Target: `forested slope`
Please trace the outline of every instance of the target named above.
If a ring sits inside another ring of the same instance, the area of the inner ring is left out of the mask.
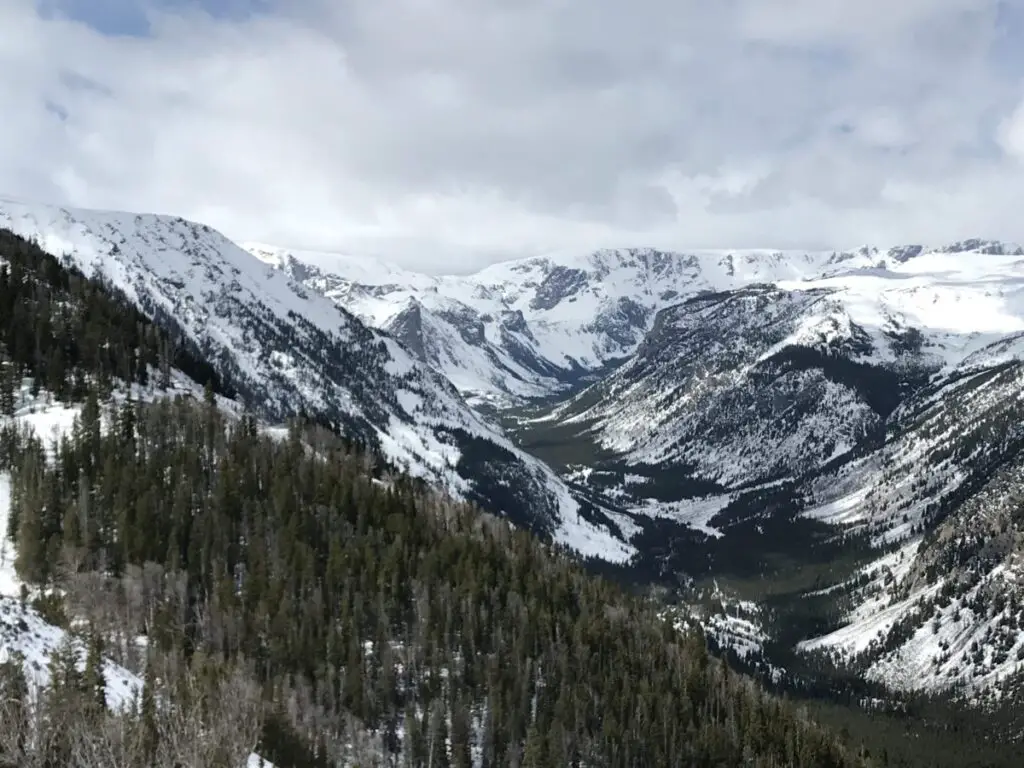
[[[63,401],[82,401],[91,389],[101,397],[108,396],[113,382],[146,384],[154,372],[166,383],[172,368],[183,372],[201,385],[209,383],[217,393],[230,394],[214,370],[170,321],[162,327],[155,326],[110,287],[90,279],[28,241],[0,227],[0,363],[4,363],[0,377],[0,408],[9,415],[13,406],[13,395],[23,376],[30,375],[35,391],[42,387]]]
[[[365,475],[360,458],[323,433],[303,437],[296,428],[284,442],[260,435],[250,420],[229,424],[215,408],[181,400],[121,409],[116,426],[104,435],[85,419],[48,465],[39,442],[21,437],[13,451],[13,511],[22,574],[34,580],[91,578],[96,569],[131,593],[140,568],[152,576],[140,618],[129,631],[147,636],[152,649],[186,661],[197,656],[248,661],[252,674],[274,699],[306,702],[293,715],[299,733],[326,741],[329,755],[343,757],[346,730],[362,726],[379,733],[383,753],[405,751],[414,764],[438,762],[449,738],[453,763],[466,766],[476,745],[486,765],[565,765],[581,760],[588,765],[854,765],[832,738],[708,658],[701,639],[682,637],[649,608],[581,570],[570,558],[547,550],[529,536],[470,508],[400,487],[384,488]],[[275,743],[264,743],[262,753],[279,765],[309,765],[308,757],[290,757]],[[51,567],[57,553],[78,572],[58,575]]]
[[[85,401],[74,427],[53,446],[8,422],[0,440],[0,472],[9,473],[11,492],[9,530],[35,611],[82,634],[90,654],[80,675],[71,649],[53,663],[52,693],[27,701],[24,670],[7,663],[0,678],[7,700],[35,706],[4,706],[0,759],[12,765],[170,765],[171,739],[216,740],[231,722],[254,725],[260,754],[281,766],[396,764],[440,766],[853,766],[867,763],[787,703],[774,699],[708,656],[702,638],[682,635],[656,616],[654,607],[585,572],[575,560],[496,519],[398,478],[375,479],[372,459],[323,429],[294,424],[286,436],[267,431],[251,417],[226,414],[216,406],[211,375],[204,402],[186,396],[152,402],[106,401],[112,385],[173,365],[207,371],[199,359],[170,351],[172,336],[151,326],[119,299],[9,235],[0,240],[3,312],[37,337],[33,348],[17,347],[22,330],[2,336],[4,378],[15,384],[27,377],[63,398]],[[102,654],[138,671],[148,683],[136,706],[113,714],[96,705]],[[192,753],[195,765],[239,765],[253,745],[235,738]]]

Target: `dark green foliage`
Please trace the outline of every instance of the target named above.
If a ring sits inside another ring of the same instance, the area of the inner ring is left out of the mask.
[[[27,742],[30,719],[28,682],[24,671],[25,659],[21,653],[13,653],[7,660],[0,664],[0,702],[7,702],[6,706],[0,707],[0,732],[8,737],[0,742],[0,765],[4,768],[18,768],[13,761],[4,761],[6,751],[16,753],[24,749]]]
[[[495,443],[472,435],[465,431],[452,429],[449,433],[461,450],[457,470],[462,477],[470,476],[477,479],[474,490],[476,501],[492,500],[500,509],[507,510],[506,515],[515,524],[541,536],[550,536],[550,519],[539,519],[529,513],[529,495],[523,492],[525,483],[535,482],[532,478],[510,476],[517,466],[513,453]]]
[[[95,712],[103,712],[106,707],[106,685],[103,670],[104,663],[103,659],[104,647],[103,636],[93,628],[88,634],[87,651],[83,681],[83,690],[91,709]]]
[[[197,381],[212,383],[218,392],[228,393],[211,366],[201,359],[182,334],[166,331],[149,322],[135,307],[108,286],[87,277],[40,249],[38,245],[0,228],[0,412],[11,413],[14,405],[14,394],[25,375],[33,377],[33,387],[42,387],[61,400],[80,401],[86,397],[91,379],[105,392],[114,380],[147,384],[152,370],[165,379],[171,368],[178,368]]]
[[[820,370],[825,377],[834,382],[852,388],[879,416],[888,417],[909,394],[927,383],[927,375],[922,372],[909,373],[899,370],[857,362],[839,354],[832,354],[820,349],[791,345],[766,360],[759,368],[759,374],[766,382],[783,371]]]
[[[63,596],[56,592],[49,592],[38,595],[32,602],[32,606],[44,620],[51,624],[65,629],[69,627],[69,621]]]
[[[464,764],[471,713],[488,709],[489,748],[496,766],[520,757],[552,765],[553,753],[575,755],[590,765],[745,765],[745,753],[761,761],[816,766],[855,764],[828,735],[738,677],[725,678],[720,665],[708,658],[702,641],[682,637],[644,605],[499,520],[405,486],[383,487],[363,471],[363,459],[322,430],[294,430],[284,442],[261,436],[250,418],[230,423],[211,405],[181,399],[121,408],[117,426],[98,438],[80,423],[49,466],[14,467],[13,479],[21,529],[46,533],[36,552],[78,550],[83,569],[104,568],[111,577],[148,562],[161,564],[169,584],[180,570],[188,587],[182,604],[169,590],[153,604],[153,620],[140,627],[165,652],[216,658],[257,660],[257,675],[270,690],[302,680],[326,721],[340,730],[349,717],[383,733],[413,711],[419,723],[407,731],[434,764]],[[268,757],[286,768],[287,737],[268,729]],[[64,523],[87,497],[91,513],[70,539]],[[27,501],[45,491],[52,527],[32,524],[39,510]],[[39,564],[22,558],[22,572],[33,573]],[[748,725],[764,721],[773,725],[748,734]]]
[[[158,760],[173,713],[192,713],[177,732],[226,735],[239,729],[215,724],[217,692],[228,668],[259,684],[272,706],[266,718],[240,717],[236,722],[263,723],[261,753],[280,767],[378,763],[399,758],[409,766],[466,766],[472,740],[488,765],[846,766],[863,764],[828,732],[709,657],[702,639],[678,634],[648,603],[630,597],[520,530],[399,479],[387,487],[372,478],[368,459],[323,429],[295,427],[283,442],[261,435],[253,419],[228,420],[215,408],[212,393],[224,387],[155,307],[143,308],[172,333],[160,331],[125,301],[10,233],[0,232],[0,353],[0,408],[10,410],[23,376],[61,398],[85,402],[81,418],[48,460],[39,440],[6,429],[0,437],[0,467],[12,471],[11,535],[19,544],[19,573],[39,585],[90,578],[143,596],[143,606],[117,629],[121,636],[147,635],[146,684],[129,727],[136,764]],[[100,632],[91,632],[85,644],[85,670],[77,670],[78,651],[70,642],[53,658],[53,682],[43,710],[69,723],[97,717],[103,691]],[[147,406],[105,403],[115,383],[145,382],[154,369],[165,376],[172,365],[209,384],[203,404],[182,398]],[[492,465],[492,492],[505,484],[510,513],[532,519],[514,485],[528,479],[502,476]],[[215,742],[196,764],[228,764],[241,753]],[[56,731],[48,752],[67,765],[72,734]],[[48,600],[46,615],[67,624],[79,607]],[[502,464],[503,455],[483,457],[459,434],[466,460]],[[110,410],[109,428],[101,432],[101,404]],[[341,378],[343,359],[324,361]],[[375,733],[371,748],[360,747],[367,729]]]

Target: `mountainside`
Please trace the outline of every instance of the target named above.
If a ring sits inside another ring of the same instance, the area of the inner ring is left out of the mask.
[[[909,381],[927,375],[928,362],[915,352],[897,353],[900,360],[890,367],[872,363],[879,351],[867,330],[855,323],[829,289],[790,291],[768,286],[754,286],[736,291],[699,295],[660,313],[653,328],[629,362],[546,417],[562,424],[578,424],[592,435],[599,446],[630,466],[673,467],[724,489],[805,475],[848,453],[866,437],[878,431]]]
[[[769,603],[775,645],[794,644],[799,652],[822,651],[863,678],[899,691],[957,690],[976,701],[992,692],[1015,696],[1024,671],[1024,583],[1020,582],[1020,546],[1024,531],[1016,513],[1022,479],[1022,340],[1024,260],[1016,247],[972,242],[895,259],[869,267],[846,264],[819,278],[696,295],[660,312],[634,357],[603,379],[519,426],[520,440],[580,484],[617,501],[646,531],[632,540],[653,572],[715,576],[749,591],[753,577],[764,585],[752,590]]]
[[[708,655],[703,638],[674,626],[651,604],[587,573],[577,560],[500,520],[397,473],[379,476],[363,451],[307,419],[292,419],[284,430],[221,396],[229,391],[194,348],[138,312],[126,298],[7,231],[0,230],[0,626],[0,766],[271,766],[290,768],[367,765],[500,766],[578,765],[871,766],[858,740],[822,728],[791,704],[770,696]]]
[[[396,332],[471,399],[503,405],[555,394],[595,377],[633,353],[651,327],[656,312],[702,290],[721,290],[754,282],[804,278],[857,257],[849,254],[754,251],[683,254],[647,249],[602,250],[591,254],[533,258],[493,265],[471,276],[426,276],[365,259],[330,254],[294,251],[258,244],[245,245],[250,252],[338,302],[372,326]]]
[[[975,252],[931,253],[885,267],[849,268],[816,278],[695,296],[662,311],[630,362],[546,415],[545,420],[578,426],[600,446],[628,464],[688,465],[695,475],[728,487],[803,475],[844,456],[880,430],[899,406],[929,379],[988,369],[1017,359],[1024,327],[1023,258]]]
[[[418,361],[392,338],[368,328],[339,306],[262,263],[210,227],[171,217],[114,212],[73,210],[0,199],[0,227],[37,241],[44,250],[67,258],[76,268],[113,286],[150,317],[189,339],[238,394],[241,401],[266,419],[278,420],[304,412],[367,444],[398,467],[590,555],[619,559],[628,556],[628,547],[582,515],[601,516],[581,508],[562,482],[542,463],[517,449],[495,428],[472,411],[445,378]]]
[[[911,246],[813,254],[767,252],[681,254],[634,250],[500,264],[468,277],[429,277],[359,259],[248,246],[259,257],[392,334],[477,402],[507,407],[541,397],[548,403],[505,413],[520,444],[558,469],[577,490],[621,511],[620,530],[637,549],[642,572],[793,581],[793,592],[774,600],[763,621],[777,624],[801,612],[818,617],[802,636],[791,628],[764,643],[782,640],[802,653],[824,651],[865,678],[899,690],[1012,690],[1024,659],[1017,629],[1024,590],[1016,586],[1020,534],[1012,511],[1020,471],[1021,354],[1024,349],[1024,251],[1012,244],[971,240],[940,247]]]
[[[322,430],[293,429],[286,439],[265,434],[250,417],[226,416],[205,402],[158,399],[124,405],[102,429],[100,411],[84,407],[48,462],[37,435],[0,430],[1,590],[21,575],[50,571],[45,582],[25,581],[29,602],[0,592],[0,693],[29,689],[29,705],[6,694],[0,701],[0,765],[137,765],[212,766],[267,765],[251,748],[285,768],[370,765],[699,765],[871,766],[850,739],[838,737],[709,657],[702,639],[657,617],[651,605],[587,574],[576,561],[539,544],[535,538],[436,493],[417,491],[403,479],[386,485],[366,474],[362,458]],[[79,558],[76,570],[52,570],[47,552]],[[96,498],[93,523],[77,528],[82,497]],[[101,647],[136,671],[94,654]],[[104,566],[109,553],[125,564],[115,572]],[[40,587],[56,582],[60,588],[47,599]],[[46,396],[24,408],[46,410]],[[54,510],[58,528],[41,525]],[[104,693],[106,708],[94,706],[95,693]],[[46,493],[45,510],[32,500]]]
[[[769,684],[789,680],[787,669],[759,661],[771,648],[775,606],[738,600],[716,587],[694,611],[629,596],[506,524],[398,476],[377,476],[357,449],[312,424],[269,425],[214,392],[229,392],[190,345],[176,344],[127,302],[9,233],[0,233],[0,330],[0,561],[0,764],[222,765],[261,764],[256,752],[283,768],[388,763],[473,765],[873,765],[898,764],[961,768],[966,764],[1015,765],[1011,744],[983,750],[982,736],[961,737],[936,728],[802,699],[799,706],[766,696],[749,680],[708,657],[703,637],[682,628],[704,628],[709,646],[767,673]],[[985,389],[966,377],[961,388],[948,381],[930,392],[933,401]],[[20,691],[35,689],[27,712]],[[813,725],[823,719],[835,723],[832,733]],[[985,403],[961,399],[965,413]],[[139,694],[139,707],[118,709]],[[829,503],[827,484],[816,503]]]
[[[903,690],[937,690],[953,686],[974,698],[995,687],[1002,693],[1020,693],[1024,675],[1024,588],[1021,560],[1024,524],[1019,508],[1024,495],[1024,363],[1013,361],[991,368],[950,376],[913,398],[893,422],[885,446],[876,453],[824,475],[808,486],[807,516],[865,531],[877,546],[889,545],[890,553],[874,561],[834,591],[836,601],[848,608],[841,628],[800,644],[801,650],[825,650],[857,668],[866,677]]]
[[[1018,520],[1024,381],[1024,251],[1011,244],[974,240],[933,248],[918,246],[807,254],[756,251],[685,254],[636,249],[500,263],[471,276],[424,276],[365,259],[234,244],[204,226],[165,217],[56,209],[3,202],[0,221],[119,289],[146,314],[183,336],[212,363],[241,401],[271,421],[304,412],[360,440],[411,473],[613,565],[612,574],[669,587],[684,601],[712,586],[744,610],[742,616],[700,614],[704,630],[783,685],[806,686],[826,663],[840,666],[853,690],[877,684],[886,693],[955,689],[974,698],[1013,694],[1024,668],[1024,584],[1017,586],[1024,525]],[[462,399],[506,424],[510,438]]]
[[[650,330],[658,312],[705,291],[722,292],[756,283],[838,285],[848,292],[857,309],[896,323],[889,331],[899,333],[899,322],[911,316],[907,326],[932,326],[939,346],[945,348],[947,336],[993,330],[997,335],[1005,332],[1004,316],[972,317],[967,327],[950,326],[967,300],[977,297],[972,282],[998,283],[1019,272],[1023,251],[1016,245],[975,239],[940,247],[902,246],[882,250],[868,247],[842,252],[811,252],[762,250],[670,252],[647,249],[603,250],[588,254],[561,254],[496,264],[472,275],[428,276],[366,258],[283,249],[259,244],[244,245],[251,253],[350,310],[370,326],[390,331],[421,359],[444,374],[469,400],[506,406],[566,392],[596,379],[634,353]],[[939,301],[929,305],[920,292],[941,287]],[[964,264],[960,254],[973,254],[973,263]],[[888,297],[877,306],[881,293]]]

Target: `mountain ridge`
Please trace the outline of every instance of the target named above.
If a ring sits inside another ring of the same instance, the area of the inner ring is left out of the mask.
[[[367,437],[398,463],[410,462],[414,472],[579,551],[674,583],[713,577],[741,590],[757,575],[769,591],[749,600],[759,611],[747,634],[795,651],[793,675],[805,656],[823,652],[860,676],[899,689],[992,689],[1015,675],[1024,644],[1004,639],[1017,616],[1016,599],[997,617],[981,617],[976,597],[1013,583],[1021,523],[1009,510],[998,514],[999,552],[976,552],[978,504],[1011,507],[1022,442],[1018,429],[1024,330],[1024,251],[1012,244],[974,239],[930,249],[916,246],[809,254],[768,251],[693,254],[627,249],[497,264],[469,277],[429,277],[350,258],[351,277],[335,275],[284,250],[245,251],[208,228],[178,219],[28,207],[15,217],[6,203],[7,221],[120,288],[150,316],[172,318],[264,415],[312,412],[344,431]],[[999,639],[999,656],[940,652],[920,639],[935,623],[940,639],[970,644],[987,625]],[[496,412],[513,429],[510,440],[479,413]],[[962,580],[952,583],[935,564],[952,562]],[[791,585],[784,604],[774,594],[776,582]],[[945,591],[958,604],[933,600]]]
[[[781,557],[792,561],[798,581],[837,556],[860,564],[851,570],[830,568],[834,584],[817,576],[771,613],[783,616],[821,610],[815,630],[778,629],[766,643],[792,643],[798,670],[806,656],[822,652],[860,676],[899,691],[1009,691],[1023,670],[1024,644],[1008,639],[1017,619],[1016,596],[1000,617],[982,616],[977,601],[1014,583],[1016,544],[979,559],[970,545],[978,536],[971,512],[987,498],[1005,506],[1007,475],[1017,472],[1020,441],[1009,407],[1024,391],[1019,375],[1024,349],[1024,251],[1015,244],[972,239],[940,246],[903,246],[811,254],[771,252],[668,254],[640,249],[579,254],[560,262],[539,258],[499,264],[470,276],[420,276],[402,286],[394,274],[375,283],[316,273],[329,296],[419,349],[421,357],[455,382],[465,369],[447,338],[512,354],[538,374],[536,398],[515,389],[499,366],[476,378],[486,386],[456,386],[505,412],[520,442],[586,491],[616,504],[633,523],[623,528],[649,573],[725,574],[743,556],[766,570]],[[930,564],[952,559],[965,580],[952,583]],[[992,654],[954,649],[998,637]],[[452,323],[442,315],[457,305],[465,316]],[[935,594],[951,594],[958,605],[934,602]],[[1015,517],[1003,515],[1001,525],[1019,531]],[[762,580],[784,579],[781,573],[761,570]],[[558,372],[546,377],[538,369],[546,363]],[[563,354],[573,345],[586,354]]]
[[[411,473],[583,552],[621,558],[629,556],[629,548],[600,525],[589,522],[565,484],[544,464],[519,450],[495,427],[468,407],[447,379],[422,364],[390,336],[364,326],[353,314],[266,265],[208,226],[175,217],[42,206],[8,200],[0,202],[0,226],[37,241],[44,250],[66,258],[81,271],[109,283],[156,322],[174,322],[213,363],[245,402],[266,418],[280,420],[303,412],[321,419],[380,451],[385,457]]]
[[[470,275],[430,276],[366,260],[248,244],[247,250],[291,273],[359,316],[365,323],[384,330],[403,326],[403,313],[414,311],[428,318],[435,350],[424,348],[424,359],[447,376],[470,401],[492,403],[503,407],[566,394],[587,377],[632,355],[652,326],[658,312],[702,291],[733,290],[758,281],[795,288],[810,282],[837,285],[856,295],[857,286],[873,279],[885,282],[884,292],[895,295],[930,274],[935,280],[958,265],[935,264],[936,257],[966,254],[1003,258],[999,268],[1007,268],[1024,250],[1015,244],[973,239],[929,249],[919,245],[883,249],[864,247],[851,251],[785,251],[761,250],[673,252],[639,248],[576,253],[555,258],[540,256],[494,264]],[[984,269],[973,269],[964,279],[984,279]],[[899,316],[899,306],[883,310]],[[863,291],[853,297],[863,304]]]

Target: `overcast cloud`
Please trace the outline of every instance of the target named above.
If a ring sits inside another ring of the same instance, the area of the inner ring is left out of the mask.
[[[65,204],[172,213],[207,222],[233,237],[300,247],[374,253],[422,270],[466,271],[493,260],[554,249],[631,245],[671,247],[849,247],[865,243],[940,242],[971,236],[1024,240],[1024,52],[1024,0],[381,0],[294,0],[288,3],[144,4],[122,0],[0,0],[0,193]]]

